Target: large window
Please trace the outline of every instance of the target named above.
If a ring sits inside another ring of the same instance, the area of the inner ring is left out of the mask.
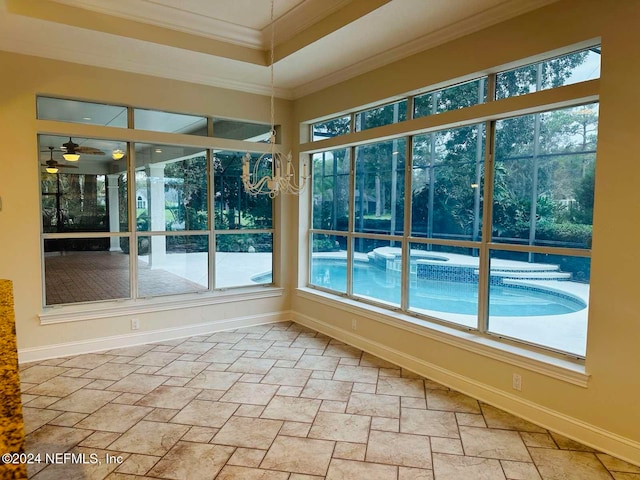
[[[496,119],[481,122],[470,116],[455,128],[445,128],[363,144],[349,145],[349,132],[343,132],[344,144],[332,150],[313,154],[313,181],[310,241],[310,286],[459,328],[475,330],[478,334],[525,343],[581,357],[585,356],[590,272],[590,257],[598,115],[598,104],[572,98],[566,90],[557,94],[568,107],[559,109],[541,104],[529,115],[501,110]],[[599,47],[578,52],[410,98],[414,118],[588,80],[599,75]],[[357,130],[405,121],[406,100],[351,114]]]
[[[42,135],[38,139],[40,152],[42,231],[44,267],[44,306],[150,297],[272,284],[273,245],[272,200],[267,196],[252,197],[245,192],[241,180],[241,159],[245,152],[215,150],[176,143],[166,144],[51,135]],[[206,136],[211,118],[135,109],[102,105],[85,102],[39,97],[38,117],[69,123],[90,123],[95,125],[127,127],[126,118],[134,117],[136,129]],[[237,127],[234,139],[246,140],[249,150],[263,130]]]

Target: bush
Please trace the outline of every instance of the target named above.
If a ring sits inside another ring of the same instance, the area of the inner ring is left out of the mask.
[[[592,225],[569,223],[549,223],[547,224],[541,224],[537,225],[536,234],[536,240],[549,240],[569,244],[574,244],[590,248],[592,239]]]

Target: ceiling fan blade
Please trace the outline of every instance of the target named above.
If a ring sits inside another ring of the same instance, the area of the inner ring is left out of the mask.
[[[42,167],[51,167],[61,169],[76,169],[80,167],[70,165],[66,165],[57,163],[55,164],[41,164]]]
[[[104,155],[105,153],[101,150],[93,147],[81,146],[75,149],[76,153],[85,154]]]

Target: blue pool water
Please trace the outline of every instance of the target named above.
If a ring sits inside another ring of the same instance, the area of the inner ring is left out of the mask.
[[[566,314],[584,309],[586,305],[578,299],[552,292],[539,289],[527,289],[509,286],[501,286],[491,285],[490,292],[489,313],[493,316],[534,316]],[[410,279],[409,308],[461,314],[476,315],[478,310],[478,293],[477,284],[438,280],[418,279],[413,274]],[[356,264],[353,277],[353,295],[368,297],[400,306],[401,279],[399,272],[385,270],[369,264]],[[311,284],[341,292],[346,292],[346,266],[333,260],[321,259],[313,259]]]

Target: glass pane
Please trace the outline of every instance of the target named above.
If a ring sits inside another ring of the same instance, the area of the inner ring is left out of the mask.
[[[364,238],[354,238],[353,288],[353,295],[358,296],[397,307],[401,304],[402,251],[400,241],[387,241]]]
[[[587,105],[498,121],[496,125],[496,149],[494,179],[493,241],[535,245],[545,245],[580,248],[590,248],[591,244],[594,191],[594,175],[598,117],[598,104]]]
[[[347,115],[342,117],[330,120],[312,125],[312,141],[322,140],[328,138],[349,133],[350,131],[350,116]]]
[[[159,235],[157,236],[140,236],[138,244],[138,297],[144,297],[185,293],[203,291],[208,289],[208,235],[189,235],[169,236]]]
[[[402,138],[356,147],[355,184],[355,232],[361,232],[383,234],[402,234],[403,230],[404,196],[404,178],[406,143],[406,138]]]
[[[487,87],[486,76],[479,79],[421,95],[414,98],[414,118],[426,116],[467,107],[486,102],[487,94]]]
[[[177,146],[143,144],[139,143],[135,145],[136,155],[136,223],[139,231],[169,231],[206,230],[208,226],[208,200],[207,179],[208,175],[206,153],[200,148]]]
[[[599,45],[587,49],[508,71],[499,73],[496,78],[496,98],[499,99],[516,96],[599,78],[600,74],[601,50]]]
[[[338,236],[318,234],[312,234],[312,256],[311,261],[310,284],[346,294],[347,282],[347,238],[343,236]]]
[[[268,142],[270,137],[271,127],[269,124],[252,123],[225,119],[215,118],[213,121],[213,136],[219,138],[232,139],[253,142]]]
[[[420,237],[473,240],[479,240],[481,236],[483,197],[485,129],[484,124],[479,125],[415,136],[413,142],[411,235]]]
[[[397,123],[406,120],[407,116],[407,100],[402,100],[402,101],[368,110],[357,114],[355,118],[356,124],[356,131],[364,130],[389,124]]]
[[[472,328],[477,328],[478,300],[478,277],[479,259],[472,249],[464,248],[414,243],[410,245],[409,309],[416,312]]]
[[[130,298],[130,288],[128,238],[104,237],[100,238],[48,239],[44,240],[45,305],[77,303]]]
[[[127,107],[108,105],[72,100],[60,99],[45,97],[37,97],[37,118],[40,119],[66,122],[87,124],[123,128],[127,128]]]
[[[313,165],[312,222],[315,229],[335,230],[346,231],[348,227],[349,201],[350,160],[349,149],[341,149],[314,154],[312,158]]]
[[[126,159],[113,160],[112,155],[113,150],[124,147],[121,142],[74,137],[71,141],[68,137],[39,135],[43,233],[96,232],[119,232],[128,230]],[[75,143],[74,152],[79,155],[78,161],[66,161],[62,156],[68,152],[62,147],[70,142]]]
[[[213,163],[214,173],[215,228],[220,230],[251,229],[268,229],[272,227],[272,220],[273,214],[272,199],[267,195],[252,196],[246,192],[242,183],[242,159],[246,152],[219,151],[214,153]],[[252,154],[252,160],[257,160],[261,154]],[[264,174],[271,174],[265,170]]]
[[[590,274],[590,259],[581,257],[514,252],[495,251],[491,252],[491,268],[489,303],[489,331],[502,335],[581,356],[585,356]]]
[[[273,263],[272,259],[273,245],[273,235],[269,232],[259,234],[216,234],[215,279],[215,289],[244,286],[254,286],[260,284],[272,284],[272,273]]]
[[[185,134],[203,136],[207,136],[207,121],[206,117],[150,110],[138,109],[134,109],[134,125],[136,129],[161,132]]]

